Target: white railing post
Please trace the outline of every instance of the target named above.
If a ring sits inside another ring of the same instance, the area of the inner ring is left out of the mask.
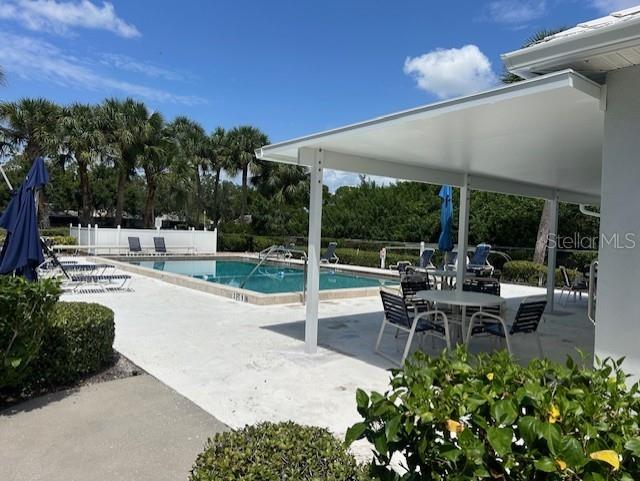
[[[463,291],[465,277],[467,265],[466,263],[468,239],[469,209],[469,204],[470,198],[468,174],[464,175],[464,184],[460,188],[459,224],[458,233],[458,250],[457,263],[456,284],[456,288],[459,292]]]

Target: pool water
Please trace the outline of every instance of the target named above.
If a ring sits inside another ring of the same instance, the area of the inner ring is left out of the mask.
[[[247,261],[225,260],[167,260],[165,261],[129,261],[134,264],[149,268],[188,276],[212,282],[239,288],[257,264]],[[257,270],[244,286],[244,289],[267,294],[278,293],[300,292],[303,290],[304,274],[302,268],[264,264]],[[331,268],[323,266],[320,273],[320,290],[373,287],[397,284],[395,280],[347,273],[338,272]]]

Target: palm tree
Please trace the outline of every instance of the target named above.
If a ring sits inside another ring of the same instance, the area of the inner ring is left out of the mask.
[[[89,166],[101,153],[105,145],[105,134],[100,128],[98,108],[91,105],[77,103],[63,108],[61,118],[58,126],[61,146],[61,157],[74,159],[77,165],[81,196],[81,206],[79,218],[81,223],[90,223],[92,217],[93,205],[89,173]]]
[[[144,171],[147,185],[146,199],[144,213],[144,228],[153,228],[153,221],[155,217],[155,203],[159,177],[167,172],[176,149],[176,141],[171,137],[171,133],[165,125],[163,117],[158,113],[153,113],[149,120],[151,130],[141,158],[141,164]]]
[[[58,150],[56,130],[61,111],[60,107],[51,101],[41,98],[30,99],[25,98],[12,102],[0,102],[0,128],[5,139],[13,145],[14,151],[22,148],[22,155],[25,165],[31,165],[36,157],[51,154],[56,155]]]
[[[544,263],[546,247],[550,230],[550,223],[551,203],[549,200],[545,200],[540,220],[534,252],[533,261],[539,263]],[[526,48],[535,44],[543,40],[547,37],[558,33],[567,29],[567,27],[560,27],[552,29],[543,29],[533,34],[525,43],[521,48]],[[501,79],[503,83],[508,84],[518,82],[524,79],[510,72],[505,69],[502,75]]]
[[[209,154],[208,159],[214,172],[213,213],[212,218],[216,226],[220,218],[219,190],[221,171],[228,168],[230,159],[231,152],[229,144],[229,136],[222,127],[217,127],[211,134],[209,138]]]
[[[116,99],[108,99],[101,105],[100,112],[101,129],[105,134],[106,141],[110,145],[118,172],[116,199],[115,224],[121,225],[123,216],[125,193],[130,177],[135,171],[139,157],[143,153],[145,144],[151,133],[150,114],[144,103],[128,98],[123,101]]]
[[[256,161],[255,150],[267,144],[268,142],[268,137],[256,127],[244,125],[233,128],[229,133],[230,159],[230,164],[227,169],[231,175],[235,175],[239,172],[242,172],[241,214],[245,215],[247,211],[248,177],[249,170],[253,169]]]
[[[177,155],[180,156],[178,170],[186,170],[190,178],[192,177],[196,185],[195,214],[194,218],[197,219],[204,209],[204,198],[202,188],[202,174],[209,168],[205,157],[208,142],[208,138],[204,130],[200,124],[184,116],[178,116],[169,125],[169,131],[171,136],[175,139],[178,149]]]

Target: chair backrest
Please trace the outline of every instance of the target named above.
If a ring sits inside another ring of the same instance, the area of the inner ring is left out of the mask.
[[[563,283],[563,287],[570,288],[571,288],[572,284],[569,277],[567,270],[565,266],[559,266],[559,269],[561,273],[562,283]]]
[[[482,266],[486,264],[489,255],[491,250],[491,245],[484,243],[477,245],[473,255],[469,261],[470,265]]]
[[[447,266],[455,266],[457,262],[457,259],[458,253],[454,251],[449,251],[451,252],[446,252],[444,253],[443,262],[443,268],[447,269]]]
[[[411,328],[411,322],[408,313],[406,305],[402,297],[381,289],[380,293],[384,311],[387,322],[407,328]]]
[[[430,266],[431,264],[431,260],[434,254],[435,250],[433,249],[425,249],[421,254],[419,259],[418,266],[418,267],[425,268]]]
[[[324,259],[329,260],[333,259],[337,245],[337,243],[335,242],[330,242],[325,253],[321,258]]]
[[[481,279],[475,278],[470,279],[465,279],[463,286],[463,290],[466,291],[478,292],[495,295],[499,296],[501,290],[500,283],[497,279],[491,278],[485,278]],[[496,315],[501,315],[502,306],[498,304],[497,305],[487,306],[482,309],[482,311]],[[468,306],[466,309],[466,314],[471,315],[480,310],[478,307],[472,306]]]
[[[140,242],[140,239],[137,237],[128,237],[129,250],[132,252],[141,252],[142,250]]]
[[[431,288],[430,283],[428,277],[405,276],[401,281],[401,288],[404,298],[410,297],[414,297],[419,291],[430,290]]]
[[[153,237],[155,251],[161,253],[166,253],[167,251],[164,237]]]
[[[536,331],[543,315],[547,304],[547,300],[539,300],[529,301],[525,300],[520,304],[511,328],[510,334],[521,333],[532,333]]]

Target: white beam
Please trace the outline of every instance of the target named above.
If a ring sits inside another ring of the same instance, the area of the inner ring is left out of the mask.
[[[460,293],[463,290],[465,275],[467,267],[466,261],[466,257],[468,241],[469,215],[470,192],[469,187],[469,179],[466,175],[464,182],[460,189],[459,219],[458,232],[458,248],[456,282],[456,288]]]
[[[555,278],[555,274],[557,254],[557,239],[558,221],[559,203],[557,198],[550,200],[549,237],[547,241],[547,308],[549,312],[553,312],[554,308]]]
[[[465,177],[465,172],[449,171],[421,166],[395,162],[372,157],[366,157],[327,150],[323,149],[324,161],[324,168],[354,173],[381,176],[404,180],[459,187],[463,185]],[[557,196],[563,202],[578,204],[589,204],[598,205],[600,200],[598,196],[565,190],[523,182],[484,175],[474,174],[468,174],[469,181],[473,184],[474,190],[486,191],[551,200]],[[297,159],[278,154],[261,154],[261,159],[278,162],[301,165],[311,168],[313,160]]]
[[[318,149],[299,148],[298,155],[302,164],[310,164],[310,195],[309,218],[307,283],[306,300],[305,343],[305,352],[312,354],[317,351],[318,317],[320,264],[322,206],[323,184],[323,152]]]

